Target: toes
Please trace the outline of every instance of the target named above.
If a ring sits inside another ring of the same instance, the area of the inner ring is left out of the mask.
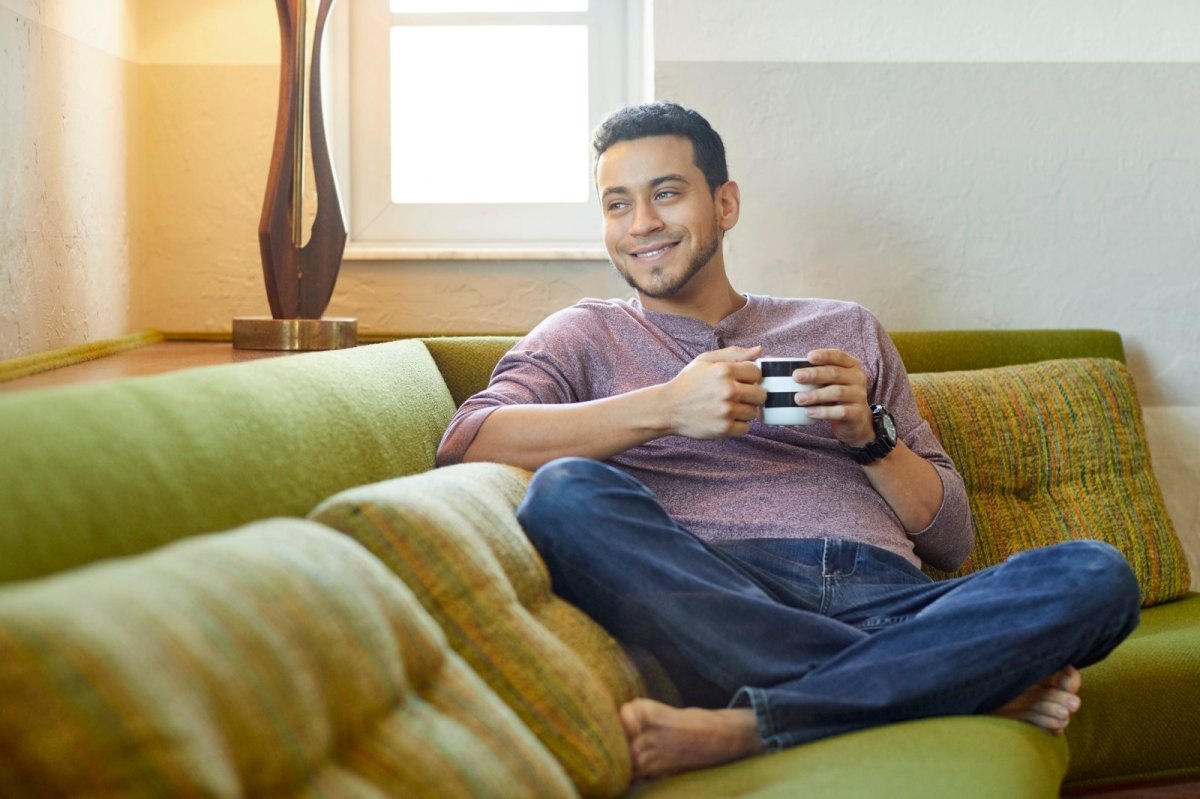
[[[1077,694],[1081,687],[1082,681],[1082,677],[1079,671],[1073,666],[1068,666],[1059,673],[1063,676],[1060,681],[1060,688],[1073,694]]]
[[[1030,712],[1045,718],[1053,718],[1065,723],[1070,719],[1072,712],[1069,707],[1053,700],[1044,700],[1038,702],[1031,706]]]
[[[1081,698],[1076,694],[1065,690],[1053,689],[1046,689],[1037,697],[1037,701],[1044,703],[1052,703],[1064,709],[1068,714],[1076,712],[1081,706]]]
[[[1010,719],[1030,724],[1052,734],[1060,734],[1069,723],[1069,715],[1065,716],[1055,711],[1054,706],[1044,709],[1039,706],[1032,706],[1019,711],[1011,711],[999,714]]]
[[[1077,693],[1081,681],[1079,672],[1071,666],[1052,675],[1035,688],[1031,689],[1000,710],[997,715],[1029,723],[1055,735],[1060,735],[1070,722],[1072,716],[1081,706],[1082,702]]]
[[[633,701],[622,704],[619,710],[619,717],[627,738],[632,741],[637,735],[641,728],[641,722],[640,715]]]

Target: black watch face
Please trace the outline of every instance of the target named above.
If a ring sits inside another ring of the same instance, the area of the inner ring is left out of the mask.
[[[894,443],[897,439],[897,433],[895,423],[891,414],[885,410],[881,415],[883,429],[887,439]]]

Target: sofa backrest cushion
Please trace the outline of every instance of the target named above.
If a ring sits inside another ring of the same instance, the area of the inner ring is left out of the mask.
[[[585,615],[553,594],[547,570],[515,519],[515,510],[527,487],[529,472],[498,464],[469,463],[346,491],[315,508],[311,518],[354,537],[400,576],[443,629],[451,645],[558,758],[583,796],[614,796],[625,789],[630,773],[627,745],[616,711],[620,704],[644,690],[636,670],[615,641]]]
[[[292,355],[247,363],[186,370],[163,375],[0,396],[0,439],[4,452],[0,475],[0,583],[39,576],[106,557],[134,554],[187,535],[224,529],[269,516],[303,516],[320,500],[349,486],[431,469],[438,440],[455,409],[434,361],[420,341],[404,341],[340,351]]]
[[[1163,505],[1160,488],[1152,470],[1140,406],[1132,378],[1124,365],[1112,359],[1059,359],[992,369],[910,375],[919,407],[964,477],[977,529],[976,548],[958,575],[997,564],[1018,551],[1072,539],[1095,539],[1111,543],[1123,553],[1136,573],[1145,607],[1177,598],[1187,592],[1190,580],[1186,557]]]
[[[471,396],[487,387],[491,374],[501,357],[521,339],[515,336],[460,336],[440,338],[433,337],[422,340],[437,364],[449,388],[456,407]]]
[[[0,589],[0,781],[7,796],[362,796],[461,797],[574,796],[573,787],[553,757],[447,645],[443,635],[412,595],[385,567],[348,538],[301,519],[265,521],[224,534],[199,536],[139,557],[111,561]]]
[[[910,373],[937,372],[989,368],[1048,360],[1085,357],[1103,357],[1125,362],[1125,354],[1121,336],[1117,331],[1094,329],[1040,329],[1036,330],[948,330],[891,332],[891,337]]]

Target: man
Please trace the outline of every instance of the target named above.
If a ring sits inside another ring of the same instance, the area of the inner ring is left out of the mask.
[[[637,699],[620,708],[637,777],[658,777],[880,724],[935,715],[997,713],[1060,733],[1079,706],[1080,667],[1104,658],[1138,623],[1138,587],[1123,557],[1105,544],[1077,542],[1025,553],[987,571],[935,584],[920,571],[921,563],[954,570],[970,552],[974,536],[962,480],[918,412],[899,355],[874,317],[854,303],[739,295],[726,274],[721,242],[740,217],[740,188],[727,175],[723,142],[701,115],[672,103],[656,103],[619,110],[597,129],[595,174],[609,258],[638,296],[632,301],[585,301],[549,317],[499,362],[489,388],[462,404],[439,448],[439,464],[482,459],[538,470],[517,515],[549,567],[555,588],[622,640],[651,650],[675,680],[687,708]],[[802,428],[768,427],[759,420],[766,395],[755,359],[763,355],[806,356],[812,366],[794,372],[796,382],[817,386],[794,397],[816,423]]]

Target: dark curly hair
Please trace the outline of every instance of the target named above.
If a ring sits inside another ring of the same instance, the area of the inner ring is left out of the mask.
[[[639,105],[626,106],[610,114],[594,131],[592,143],[595,161],[609,148],[620,142],[661,135],[680,136],[693,142],[694,163],[704,175],[709,188],[713,192],[729,180],[724,144],[721,138],[706,119],[696,111],[671,102],[657,101]]]

